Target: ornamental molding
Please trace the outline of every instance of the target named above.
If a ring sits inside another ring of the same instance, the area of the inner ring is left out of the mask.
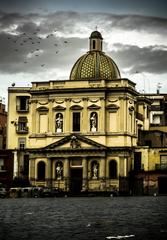
[[[117,102],[119,100],[115,98],[116,99],[112,98],[114,99],[108,99],[108,102]]]
[[[84,108],[82,106],[78,105],[74,105],[69,108],[72,110],[82,110]]]
[[[83,100],[79,99],[72,99],[71,101],[74,103],[79,103]]]
[[[99,101],[99,98],[93,98],[88,100],[91,102],[94,103]]]
[[[55,101],[57,104],[61,104],[64,103],[64,99],[56,99]]]
[[[106,106],[106,109],[111,110],[115,110],[116,112],[119,108],[120,107],[115,104],[110,104]]]
[[[39,107],[38,106],[37,111],[43,112],[47,112],[49,109],[46,107],[41,107],[43,106]]]
[[[134,111],[134,106],[130,106],[129,109],[130,111]]]
[[[30,99],[29,102],[29,104],[38,103],[38,100],[34,99]]]
[[[41,105],[47,105],[48,104],[48,100],[46,101],[38,101],[38,104]]]
[[[87,107],[89,109],[100,109],[101,107],[95,104],[93,104]]]
[[[62,111],[66,109],[64,106],[58,105],[54,107],[51,109],[57,111]]]

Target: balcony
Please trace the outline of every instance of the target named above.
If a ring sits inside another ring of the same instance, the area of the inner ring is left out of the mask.
[[[29,111],[29,105],[28,104],[23,108],[22,108],[18,105],[16,105],[16,111],[19,113],[28,113]]]
[[[27,134],[29,132],[29,128],[28,127],[24,127],[23,129],[18,128],[17,130],[16,128],[16,133],[19,134]]]

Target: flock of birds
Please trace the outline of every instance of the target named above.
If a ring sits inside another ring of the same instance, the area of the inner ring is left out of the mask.
[[[58,54],[60,49],[60,44],[62,47],[62,41],[61,43],[55,42],[56,38],[55,35],[57,31],[58,30],[52,30],[54,31],[46,36],[44,36],[40,33],[40,29],[38,28],[33,32],[28,34],[24,32],[24,33],[16,35],[12,34],[6,38],[14,44],[13,49],[14,52],[18,52],[24,48],[25,46],[25,52],[28,48],[28,54],[27,52],[26,57],[23,63],[25,64],[29,63],[29,60],[33,57],[38,58],[43,55],[44,50],[44,46],[41,46],[46,44],[46,41],[50,41],[51,39],[51,42],[50,42],[55,49],[55,53]],[[42,62],[40,64],[41,68],[42,67],[46,66],[46,63]],[[63,42],[64,46],[65,45],[69,42],[65,40]]]

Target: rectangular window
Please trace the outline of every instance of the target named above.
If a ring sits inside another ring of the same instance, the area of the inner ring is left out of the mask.
[[[73,131],[80,131],[80,112],[73,112]]]
[[[20,100],[20,110],[27,110],[27,98],[23,97],[21,97]]]
[[[28,111],[29,110],[29,106],[28,103],[29,97],[27,96],[18,96],[17,99],[17,111]]]
[[[26,147],[26,138],[18,138],[18,145],[19,149],[25,149]]]

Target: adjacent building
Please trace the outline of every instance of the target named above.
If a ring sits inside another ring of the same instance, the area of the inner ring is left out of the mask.
[[[0,185],[7,187],[7,188],[11,186],[11,184],[13,177],[13,156],[12,151],[8,150],[6,150],[6,137],[7,119],[7,113],[5,107],[6,107],[4,103],[3,105],[1,98],[0,101]]]

